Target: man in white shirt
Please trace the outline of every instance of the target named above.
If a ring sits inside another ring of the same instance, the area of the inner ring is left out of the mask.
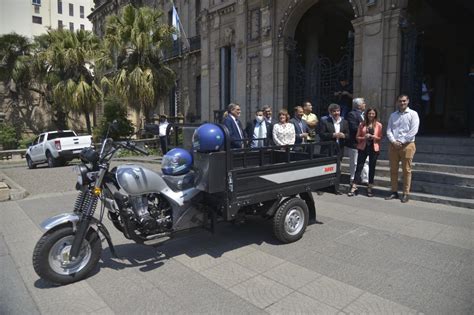
[[[415,137],[418,132],[420,120],[417,112],[409,108],[409,97],[402,93],[398,98],[398,110],[391,114],[388,122],[387,131],[387,136],[390,142],[389,153],[391,180],[391,187],[392,193],[384,199],[388,200],[398,198],[398,173],[400,160],[402,162],[403,180],[403,193],[401,201],[404,203],[408,202],[411,183],[411,174],[413,157],[416,151],[415,141]]]
[[[160,114],[159,127],[159,136],[162,155],[165,155],[167,152],[167,138],[166,131],[169,124],[167,120],[167,116],[163,114],[161,116]]]

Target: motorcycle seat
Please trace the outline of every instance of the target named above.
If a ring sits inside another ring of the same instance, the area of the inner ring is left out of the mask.
[[[180,175],[162,175],[163,180],[164,180],[171,189],[176,192],[179,191],[185,190],[193,187],[194,185],[195,178],[195,174],[192,170],[186,174]]]

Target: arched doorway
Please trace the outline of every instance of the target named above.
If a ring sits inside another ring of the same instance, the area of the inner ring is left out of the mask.
[[[471,33],[474,28],[474,3],[470,1],[453,0],[448,3],[434,0],[409,0],[405,17],[401,19],[400,26],[402,33],[402,57],[400,83],[400,92],[409,94],[411,99],[411,107],[418,111],[421,120],[420,127],[421,134],[467,134],[468,119],[467,110],[467,85],[469,66],[474,64],[474,44]]]
[[[341,79],[347,80],[349,85],[347,89],[352,90],[354,38],[351,20],[354,16],[354,12],[348,0],[320,0],[306,11],[299,21],[292,37],[294,41],[292,46],[288,53],[288,107],[299,105],[306,100],[313,102],[313,109],[319,117],[326,114],[327,106],[332,102],[340,103],[349,101],[333,94],[338,91]]]

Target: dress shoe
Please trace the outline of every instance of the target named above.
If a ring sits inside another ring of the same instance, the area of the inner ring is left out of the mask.
[[[341,191],[337,190],[335,191],[335,195],[342,195],[343,193]]]
[[[389,196],[385,197],[385,201],[386,200],[398,199],[399,197],[398,193],[396,192],[392,192]]]
[[[401,200],[402,203],[407,203],[409,201],[409,197],[408,194],[403,194]]]

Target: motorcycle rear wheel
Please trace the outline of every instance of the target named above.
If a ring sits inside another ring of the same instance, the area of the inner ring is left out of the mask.
[[[69,260],[69,254],[75,234],[71,226],[66,226],[61,228],[45,233],[36,244],[33,254],[33,266],[35,271],[42,279],[53,284],[63,285],[79,281],[87,277],[96,266],[101,255],[102,247],[99,235],[94,229],[90,229],[82,244],[78,257],[73,260]]]

